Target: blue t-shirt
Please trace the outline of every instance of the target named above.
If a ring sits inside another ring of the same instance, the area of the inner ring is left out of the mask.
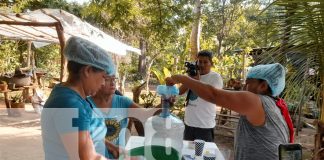
[[[67,87],[57,84],[53,89],[51,93],[44,106],[44,109],[41,116],[41,121],[43,144],[45,155],[45,160],[54,160],[61,159],[59,160],[69,159],[68,155],[61,140],[60,135],[68,133],[83,131],[89,131],[94,145],[99,147],[96,151],[100,154],[104,155],[105,151],[104,136],[105,138],[106,129],[103,118],[98,117],[94,111],[91,108],[88,102],[84,99],[76,92]]]
[[[133,101],[127,97],[114,94],[112,100],[112,105],[111,109],[107,112],[102,111],[102,113],[105,117],[105,123],[107,127],[106,139],[114,144],[119,146],[121,147],[125,147],[126,143],[126,133],[128,121],[128,108],[132,105]],[[93,99],[90,97],[88,97],[88,101],[94,106],[95,106]],[[106,149],[106,157],[111,158],[113,158],[111,154]]]

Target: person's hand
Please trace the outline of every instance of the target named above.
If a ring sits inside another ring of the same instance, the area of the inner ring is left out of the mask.
[[[118,159],[129,160],[144,160],[144,157],[142,156],[131,156],[125,155],[122,157]]]
[[[144,160],[144,157],[142,156],[129,156],[128,152],[127,154],[128,151],[123,150],[125,151],[121,158],[124,160]]]
[[[174,80],[170,77],[166,77],[168,78],[165,78],[166,85],[168,86],[172,86],[176,84]]]
[[[115,145],[111,143],[108,145],[108,149],[111,154],[112,154],[115,159],[117,159],[122,155],[127,155],[126,151],[118,146]]]
[[[170,85],[168,86],[174,85],[181,82],[180,81],[180,80],[185,77],[189,77],[185,75],[173,75],[170,77],[168,77],[164,80],[166,81],[166,85]]]
[[[117,146],[113,145],[110,145],[108,149],[111,154],[112,154],[114,158],[119,158],[120,152],[121,149]]]
[[[161,104],[159,104],[160,108],[156,111],[154,112],[153,116],[158,115],[162,112]]]
[[[171,96],[169,99],[170,105],[173,106],[176,101],[176,96]]]

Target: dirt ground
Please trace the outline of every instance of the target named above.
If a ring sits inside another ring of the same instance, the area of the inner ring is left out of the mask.
[[[2,98],[0,98],[0,160],[19,160],[23,159],[40,160],[44,159],[44,155],[43,150],[41,136],[40,119],[40,115],[36,114],[33,110],[31,104],[26,104],[25,111],[21,112],[23,113],[21,117],[9,117]],[[232,131],[221,130],[217,130],[215,138],[215,142],[226,159],[233,159],[234,154],[233,149],[234,142],[233,135]],[[311,159],[314,143],[314,138],[315,130],[308,128],[303,128],[301,132],[299,132],[299,136],[296,136],[296,143],[301,143],[303,147],[303,159]]]
[[[42,146],[40,122],[40,116],[35,113],[32,113],[31,106],[27,108],[29,109],[20,117],[11,117],[7,116],[7,110],[5,109],[3,104],[1,104],[0,113],[0,160],[19,160],[23,159],[38,160],[44,159],[44,156]]]

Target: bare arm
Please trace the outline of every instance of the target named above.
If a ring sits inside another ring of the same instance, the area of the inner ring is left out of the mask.
[[[108,149],[111,154],[112,152],[113,157],[117,159],[120,157],[118,156],[124,155],[125,157],[126,153],[125,150],[124,150],[118,146],[116,145],[115,145],[109,141],[107,140],[105,140],[105,145],[106,143],[107,149]]]
[[[188,91],[188,89],[185,85],[181,85],[179,88],[179,95],[181,95]]]
[[[159,113],[160,111],[161,113],[161,108],[148,108],[150,109],[144,108],[135,103],[131,103],[133,104],[130,106],[132,113],[131,111],[131,115],[135,116],[135,118],[141,119],[145,119],[145,120],[150,117]]]
[[[179,95],[181,95],[187,92],[189,89],[186,85],[182,84],[179,88]],[[168,77],[165,79],[166,81],[167,86],[170,82],[171,81],[173,80],[169,77]],[[201,79],[200,78],[200,75],[199,75],[195,77],[190,77],[197,80]]]
[[[74,160],[74,159],[87,160],[106,160],[106,158],[96,152],[91,138],[90,135],[89,131],[79,131],[81,132],[77,132],[69,133],[61,135],[61,139],[67,152],[69,156],[69,159]]]
[[[175,75],[171,77],[175,83],[181,83],[187,86],[200,97],[205,100],[220,106],[230,109],[243,115],[246,115],[248,119],[252,124],[259,125],[263,124],[264,121],[264,112],[261,101],[258,95],[250,92],[244,91],[229,91],[218,89],[191,78],[187,76],[179,75]],[[259,118],[257,117],[263,117],[263,118]]]

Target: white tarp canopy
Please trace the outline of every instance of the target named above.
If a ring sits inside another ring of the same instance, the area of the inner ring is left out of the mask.
[[[119,55],[126,55],[127,52],[134,52],[140,54],[141,51],[138,49],[123,43],[119,41],[95,27],[73,15],[63,10],[57,9],[41,9],[26,13],[14,14],[8,14],[0,13],[0,39],[7,39],[26,40],[36,42],[56,43],[60,43],[60,35],[56,28],[60,28],[62,31],[62,38],[65,42],[70,36],[79,36],[92,41],[106,50],[111,53]],[[39,46],[44,45],[44,43],[34,43],[35,46]]]

